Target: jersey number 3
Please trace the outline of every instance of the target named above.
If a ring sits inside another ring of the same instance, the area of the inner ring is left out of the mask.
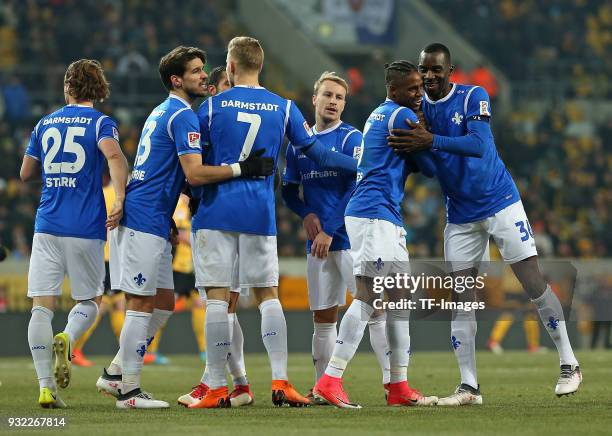
[[[63,142],[63,154],[68,153],[76,155],[74,162],[53,162],[62,147],[62,137],[60,132],[57,128],[53,127],[45,131],[42,137],[42,146],[45,154],[43,163],[43,167],[46,174],[57,174],[59,173],[72,174],[78,173],[84,166],[86,158],[86,154],[82,145],[75,141],[77,137],[85,135],[85,127],[67,127],[66,136]]]

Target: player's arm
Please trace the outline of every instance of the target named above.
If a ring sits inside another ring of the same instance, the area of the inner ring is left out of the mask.
[[[115,194],[115,200],[108,215],[106,223],[106,227],[111,230],[117,227],[123,215],[123,205],[125,198],[125,193],[129,171],[127,160],[121,149],[118,141],[114,138],[108,137],[104,137],[98,142],[98,147],[103,154],[107,161],[112,184]]]
[[[41,171],[40,164],[42,156],[39,141],[38,143],[37,133],[40,121],[33,130],[23,159],[20,171],[20,177],[23,182],[27,182],[33,180],[41,175]]]
[[[410,153],[407,157],[416,168],[411,168],[411,172],[421,172],[425,176],[431,178],[436,176],[436,167],[431,152],[425,151]]]
[[[40,165],[40,161],[35,158],[31,156],[26,154],[23,159],[20,171],[20,177],[23,182],[31,181],[37,179],[40,174],[41,170]]]
[[[232,178],[241,177],[245,177],[252,178],[272,175],[274,171],[274,160],[270,157],[261,157],[265,150],[261,148],[251,155],[244,161],[229,165],[219,166],[202,165],[200,153],[186,153],[179,155],[180,162],[188,182],[192,186],[197,186],[201,185],[221,182]]]
[[[281,195],[287,207],[299,216],[303,220],[303,224],[309,240],[313,240],[321,229],[321,225],[318,217],[312,208],[305,204],[299,196],[300,177],[295,152],[293,147],[290,143],[287,148],[286,157],[286,166],[283,172],[282,182]]]
[[[294,103],[289,100],[288,105],[289,113],[287,123],[286,133],[290,141],[297,149],[324,169],[339,171],[346,174],[356,174],[357,168],[357,162],[349,156],[331,150],[324,146],[321,142],[316,139],[300,111]]]

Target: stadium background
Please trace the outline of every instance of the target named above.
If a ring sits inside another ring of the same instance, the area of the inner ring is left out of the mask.
[[[101,59],[112,85],[112,96],[98,108],[120,121],[121,144],[131,164],[145,117],[165,95],[156,71],[159,57],[178,44],[195,45],[207,50],[209,68],[223,64],[227,41],[240,33],[260,38],[267,55],[261,84],[295,101],[312,124],[311,84],[323,70],[335,70],[349,79],[351,90],[343,120],[361,128],[370,111],[384,98],[383,63],[398,58],[416,60],[420,47],[435,40],[449,45],[458,69],[454,78],[457,82],[479,84],[491,94],[494,115],[492,124],[498,149],[519,187],[542,258],[570,260],[580,270],[574,294],[572,335],[588,347],[594,321],[612,320],[611,225],[612,174],[612,5],[598,0],[411,1],[407,0],[250,0],[164,2],[101,0],[67,0],[27,1],[5,0],[0,9],[0,242],[11,251],[0,267],[0,328],[25,339],[29,302],[25,297],[27,264],[40,185],[20,183],[19,166],[32,128],[39,118],[62,104],[62,77],[68,63],[82,57]],[[290,343],[297,350],[309,350],[311,325],[306,299],[304,248],[305,236],[300,220],[278,200],[277,206],[279,253],[281,257],[281,299],[288,312]],[[445,217],[444,203],[436,181],[414,176],[408,180],[403,208],[409,249],[412,259],[441,258]],[[164,351],[189,352],[195,344],[181,339],[191,331],[186,313],[171,319],[160,348]],[[414,328],[414,348],[447,349],[447,326],[439,325],[439,334],[420,335]],[[241,318],[246,335],[247,351],[262,351],[261,342],[248,336],[257,330],[258,314],[245,309]],[[88,351],[110,354],[116,345],[105,323],[93,337]],[[25,341],[14,340],[0,354],[28,354]],[[508,347],[523,347],[519,325],[510,332]],[[480,327],[479,346],[486,344],[487,326]],[[69,298],[62,299],[64,309],[69,308]],[[53,321],[62,324],[61,314]]]

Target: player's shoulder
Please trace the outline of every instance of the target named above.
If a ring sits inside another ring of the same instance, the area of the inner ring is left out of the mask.
[[[346,140],[350,137],[359,137],[359,139],[362,135],[362,132],[360,130],[349,124],[342,121],[337,131],[338,135]]]
[[[477,97],[480,99],[489,98],[488,94],[484,88],[480,86],[476,85],[456,84],[455,85],[456,88],[454,93],[455,97],[460,97],[465,100],[469,100],[473,97]]]

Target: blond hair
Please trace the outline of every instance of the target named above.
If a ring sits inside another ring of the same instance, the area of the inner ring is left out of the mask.
[[[242,36],[233,38],[228,45],[228,55],[242,70],[249,71],[260,71],[263,65],[264,55],[263,49],[258,40],[250,37]]]
[[[343,87],[348,95],[349,88],[346,80],[341,77],[335,72],[325,71],[321,75],[314,84],[314,93],[316,96],[321,85],[324,81],[332,81],[338,84]]]

